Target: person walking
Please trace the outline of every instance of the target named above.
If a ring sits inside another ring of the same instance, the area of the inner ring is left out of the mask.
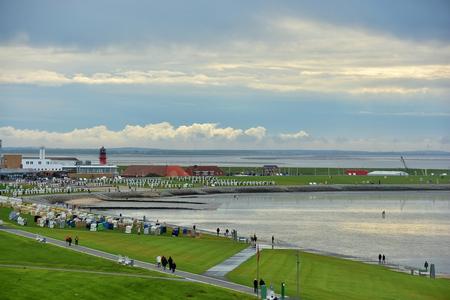
[[[272,251],[274,248],[274,235],[273,234],[271,239],[272,241]]]
[[[254,293],[257,294],[258,294],[258,280],[255,278],[253,281]]]
[[[425,261],[424,266],[426,270],[427,271],[428,271],[428,267],[429,265],[427,261]]]
[[[379,264],[381,264],[382,256],[380,253],[378,256]]]
[[[79,239],[77,235],[75,238],[75,245],[77,246],[79,242]]]
[[[170,255],[168,261],[169,266],[169,270],[172,270],[173,264],[173,260]]]
[[[220,228],[218,228],[216,229],[217,235],[218,236],[219,236],[220,230]]]
[[[176,269],[176,264],[174,261],[172,264],[172,273],[174,273]]]
[[[157,267],[160,268],[161,266],[161,256],[157,256],[156,259]]]
[[[385,260],[386,258],[384,254],[382,256],[382,261],[384,265],[386,262]]]
[[[69,246],[70,247],[72,243],[72,238],[69,236],[68,240]]]
[[[260,286],[265,285],[265,283],[263,279],[261,278],[259,282],[259,286],[262,287]]]
[[[164,270],[166,270],[167,262],[168,264],[166,257],[164,256],[162,256],[161,261],[162,265]]]

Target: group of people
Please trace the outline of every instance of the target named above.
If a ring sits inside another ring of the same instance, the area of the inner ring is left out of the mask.
[[[255,278],[253,282],[254,292],[255,293],[257,294],[258,292],[258,287],[260,287],[264,285],[265,285],[265,283],[263,279],[261,278],[259,281]]]
[[[386,258],[384,254],[379,254],[378,256],[379,264],[385,264],[386,262]]]
[[[259,292],[258,288],[262,288],[261,287],[266,285],[263,279],[261,278],[259,281],[255,278],[253,282],[254,292],[257,296]],[[267,299],[277,300],[279,299],[275,293],[272,285],[270,285],[268,292]]]
[[[224,233],[224,236],[228,236],[230,233],[229,229],[226,229]],[[218,237],[220,234],[220,228],[217,228],[216,231]],[[194,231],[195,229],[195,224],[194,226]]]
[[[169,268],[169,270],[173,273],[175,272],[176,268],[177,267],[175,262],[174,261],[170,255],[168,260],[165,256],[158,256],[156,257],[157,267],[159,268],[162,266],[163,269],[166,270],[168,264]]]
[[[70,246],[72,245],[72,241],[73,241],[71,236],[66,236],[65,241],[66,241],[66,245]],[[79,240],[78,235],[77,237],[76,235],[74,241],[76,246],[77,244],[78,246]]]

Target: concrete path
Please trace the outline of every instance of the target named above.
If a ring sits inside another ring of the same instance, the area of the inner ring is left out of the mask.
[[[177,270],[174,275],[180,276],[192,282],[207,284],[232,290],[252,295],[254,295],[252,288],[220,279],[197,274]],[[78,245],[79,246],[67,246],[65,241],[63,241],[40,235],[42,237],[46,238],[47,243],[75,251],[118,262],[119,255],[109,253],[86,247]],[[0,231],[6,232],[20,236],[35,239],[37,234],[17,229],[9,228],[4,226],[0,226]],[[165,271],[153,264],[137,260],[134,260],[134,266],[150,270],[168,274],[173,274],[168,270]],[[134,259],[131,256],[130,259]]]
[[[203,275],[208,276],[219,278],[224,278],[226,274],[230,272],[236,268],[255,254],[256,252],[255,248],[250,246],[219,264],[213,267],[206,271]]]
[[[137,278],[156,279],[166,280],[173,281],[188,281],[187,279],[178,277],[167,277],[147,275],[143,274],[131,273],[115,272],[99,271],[95,271],[83,269],[73,269],[63,268],[51,267],[47,267],[28,265],[4,264],[0,264],[0,268],[28,269],[41,270],[58,271],[62,272],[79,273],[84,273],[102,275],[114,276],[129,277]]]

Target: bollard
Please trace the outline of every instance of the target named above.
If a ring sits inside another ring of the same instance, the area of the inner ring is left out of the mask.
[[[267,289],[265,285],[261,285],[260,288],[261,286],[261,299],[266,299],[267,297]]]
[[[284,282],[281,284],[281,299],[284,300],[285,298],[285,286],[286,286]]]

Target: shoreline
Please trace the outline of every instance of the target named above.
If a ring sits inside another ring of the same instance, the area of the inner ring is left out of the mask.
[[[286,249],[286,250],[290,249],[299,250],[303,252],[315,254],[347,260],[355,261],[371,265],[378,265],[377,261],[373,259],[366,257],[361,256],[361,257],[317,249],[309,248],[304,248],[296,244],[295,244],[281,240],[278,240],[274,248],[280,250]],[[386,263],[388,264],[381,265],[394,272],[406,273],[409,274],[411,269],[417,270],[421,267],[416,267],[410,266],[403,264],[398,264],[391,262]],[[270,249],[273,247],[269,241],[263,239],[258,243],[262,249]],[[436,278],[443,278],[450,279],[450,273],[440,271],[436,273]],[[10,197],[0,196],[0,203],[3,199],[3,201],[15,200],[21,201],[21,199],[15,198]],[[215,236],[215,232],[210,230],[204,229],[199,229],[199,232],[201,232]],[[165,223],[169,226],[174,227],[179,227],[179,225],[170,223]],[[86,197],[82,200],[89,200],[93,199],[97,202],[100,200],[93,198],[88,198]],[[117,217],[116,215],[108,214],[108,215],[113,217]],[[53,206],[55,203],[51,204],[47,204]],[[87,209],[79,207],[83,210]],[[31,201],[30,201],[30,203],[36,203]],[[168,208],[171,209],[177,209],[175,208]],[[120,209],[124,209],[122,206]],[[183,207],[178,209],[184,209]],[[72,194],[71,196],[76,196]]]
[[[184,197],[186,199],[193,198],[194,200],[197,196],[208,195],[228,194],[269,193],[285,193],[302,192],[306,193],[317,192],[384,192],[407,191],[450,191],[450,184],[385,184],[380,185],[376,184],[356,185],[339,185],[317,185],[255,186],[223,187],[213,187],[191,188],[154,190],[148,189],[137,191],[109,192],[98,191],[89,193],[39,195],[23,197],[23,200],[27,202],[46,203],[50,204],[59,203],[64,203],[74,205],[88,205],[118,201],[123,202],[137,203],[150,202],[159,202],[155,199],[166,199],[172,197]],[[158,201],[162,203],[168,201]]]

